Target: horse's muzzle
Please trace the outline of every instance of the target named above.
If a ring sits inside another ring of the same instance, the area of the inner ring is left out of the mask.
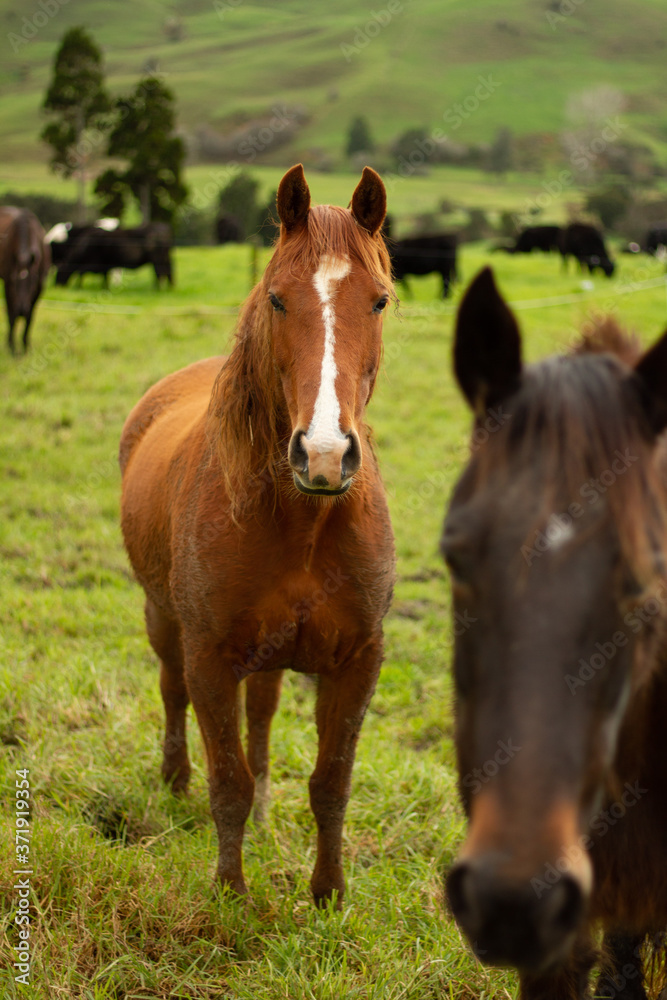
[[[361,466],[361,448],[358,435],[353,431],[340,438],[333,439],[325,450],[309,440],[304,431],[298,430],[292,434],[288,454],[288,460],[293,473],[294,482],[298,490],[307,495],[335,497],[348,491],[354,476]]]
[[[571,873],[564,873],[552,884],[546,884],[543,874],[531,880],[504,879],[496,870],[496,859],[489,855],[461,862],[452,869],[446,880],[447,897],[453,915],[468,938],[477,957],[486,964],[512,967],[529,974],[542,973],[564,960],[570,951],[585,912],[586,895],[577,878]]]

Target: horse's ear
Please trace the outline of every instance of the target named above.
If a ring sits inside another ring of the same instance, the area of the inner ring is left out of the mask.
[[[360,180],[354,192],[350,205],[352,215],[360,226],[369,231],[371,235],[375,235],[381,227],[386,214],[387,203],[385,186],[379,175],[371,167],[365,167]]]
[[[635,373],[640,379],[643,401],[652,431],[657,435],[667,428],[667,330],[663,335],[640,359],[635,367]]]
[[[463,392],[474,411],[480,413],[512,393],[518,386],[521,373],[521,338],[515,318],[497,289],[491,268],[486,267],[476,277],[467,290],[460,305],[456,325],[454,351],[454,368],[456,377]]]
[[[280,181],[277,196],[277,210],[281,221],[286,230],[292,230],[305,224],[310,206],[310,193],[302,165],[298,164],[289,169]]]

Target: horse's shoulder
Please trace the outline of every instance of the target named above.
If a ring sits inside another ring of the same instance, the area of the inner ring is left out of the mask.
[[[188,404],[201,399],[202,412],[205,412],[215,380],[225,360],[225,356],[217,356],[198,361],[163,378],[152,386],[133,408],[126,420],[121,437],[119,455],[120,467],[123,472],[136,445],[143,437],[148,429],[162,413],[180,404]]]

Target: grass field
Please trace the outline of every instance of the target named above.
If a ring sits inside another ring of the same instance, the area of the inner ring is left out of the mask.
[[[6,163],[47,158],[36,137],[44,122],[39,111],[57,44],[70,26],[84,24],[103,47],[110,90],[127,93],[148,66],[156,67],[177,96],[181,131],[195,142],[201,125],[224,135],[242,124],[268,116],[277,104],[301,109],[306,121],[278,162],[305,158],[314,164],[323,154],[341,163],[351,117],[364,112],[377,142],[384,147],[409,127],[442,128],[451,138],[465,143],[491,141],[500,126],[509,126],[517,133],[557,134],[568,124],[567,107],[572,96],[605,83],[621,91],[626,140],[643,142],[656,149],[663,163],[667,154],[667,118],[662,97],[666,84],[664,50],[667,12],[660,0],[633,0],[631,17],[623,0],[588,0],[584,3],[552,5],[546,0],[478,0],[473,8],[464,0],[393,0],[391,16],[387,1],[365,8],[351,0],[271,3],[266,0],[85,0],[76,4],[45,0],[50,16],[37,4],[0,0],[0,135]],[[452,109],[474,96],[480,78],[494,80],[492,94],[462,118]],[[165,30],[173,17],[182,23],[183,39],[170,42]],[[569,14],[549,20],[562,6]]]
[[[0,350],[0,445],[4,474],[0,483],[0,771],[3,789],[0,823],[4,845],[14,840],[14,812],[10,810],[16,769],[28,768],[32,799],[31,940],[34,950],[30,987],[16,987],[12,971],[16,893],[12,854],[0,854],[2,896],[0,992],[3,998],[299,1000],[425,1000],[515,997],[515,978],[477,965],[443,907],[442,872],[455,856],[464,828],[456,797],[452,736],[448,584],[436,549],[447,495],[465,458],[469,418],[451,377],[450,352],[454,304],[437,301],[435,279],[414,279],[413,294],[385,321],[385,364],[370,410],[397,538],[398,584],[386,627],[386,661],[360,740],[344,841],[348,893],[341,913],[315,912],[307,886],[314,855],[314,823],[308,806],[307,779],[314,761],[313,691],[304,677],[289,677],[272,734],[273,802],[266,828],[247,827],[244,862],[252,900],[247,906],[212,890],[217,843],[209,810],[200,741],[192,725],[193,781],[188,799],[175,801],[159,781],[162,712],[156,664],[144,634],[141,593],[129,571],[118,528],[117,442],[126,414],[145,389],[166,372],[229,347],[236,309],[250,287],[247,247],[178,250],[174,293],[155,293],[146,268],[105,294],[89,276],[82,291],[49,288],[39,307],[31,356],[14,360]],[[461,266],[465,282],[490,258],[505,294],[517,304],[529,360],[567,345],[591,308],[615,311],[648,342],[667,326],[667,302],[662,264],[622,256],[617,276],[583,287],[580,275],[563,276],[556,258],[489,257],[484,246],[465,246]]]

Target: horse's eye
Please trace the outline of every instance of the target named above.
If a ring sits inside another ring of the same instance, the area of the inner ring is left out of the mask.
[[[281,301],[273,292],[269,292],[269,300],[274,310],[277,312],[285,313],[286,311],[284,304]]]
[[[389,298],[385,295],[385,296],[381,297],[375,305],[373,309],[373,313],[381,313],[385,308],[388,302]]]

